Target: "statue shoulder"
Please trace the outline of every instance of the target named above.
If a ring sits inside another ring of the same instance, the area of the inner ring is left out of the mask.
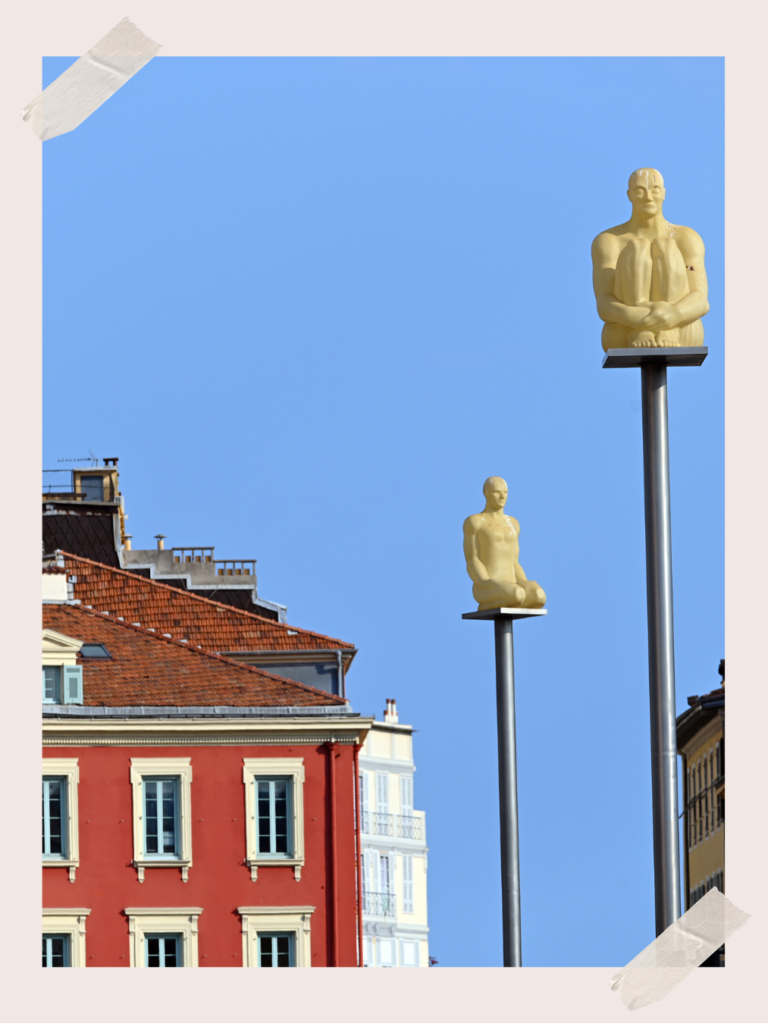
[[[622,224],[599,233],[593,240],[591,249],[593,259],[598,260],[608,257],[609,258],[617,256],[621,246],[620,238],[626,232],[627,224]]]
[[[476,532],[482,521],[483,513],[476,513],[476,514],[468,516],[465,520],[463,525],[464,533],[468,534]]]
[[[696,231],[686,226],[670,224],[671,232],[672,237],[685,258],[690,259],[697,257],[702,258],[705,250],[703,241]]]
[[[512,516],[504,516],[507,520],[513,527],[519,536],[520,530],[520,525],[518,521]]]

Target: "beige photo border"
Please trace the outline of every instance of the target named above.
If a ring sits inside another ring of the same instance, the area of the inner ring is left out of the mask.
[[[219,0],[214,4],[191,0],[119,0],[34,0],[10,5],[6,12],[6,45],[2,63],[3,223],[7,225],[1,309],[4,357],[2,427],[6,496],[3,506],[7,567],[15,588],[6,587],[5,605],[14,625],[11,678],[31,681],[11,688],[8,712],[15,724],[4,750],[17,778],[37,778],[31,767],[38,710],[37,655],[40,628],[28,610],[39,601],[39,521],[36,503],[41,442],[42,234],[42,144],[19,114],[41,91],[42,55],[82,55],[125,16],[164,48],[156,59],[181,55],[538,56],[726,56],[727,249],[726,484],[726,638],[729,678],[729,759],[728,896],[753,919],[730,941],[726,971],[697,970],[664,1000],[643,1010],[648,1020],[757,1018],[766,949],[766,890],[762,884],[765,828],[758,791],[764,773],[765,669],[761,654],[766,551],[760,530],[765,502],[764,440],[768,350],[755,305],[763,292],[764,256],[761,250],[765,136],[765,8],[754,2],[670,1],[652,9],[595,0],[524,3],[514,0]],[[305,970],[292,975],[289,1004],[278,975],[261,975],[258,1010],[280,1012],[280,1019],[335,1019],[354,1012],[370,1023],[397,1015],[405,1019],[476,1017],[600,1021],[626,1018],[627,1011],[607,986],[621,962],[599,968],[380,970]],[[39,1018],[53,995],[61,1022],[97,1020],[107,1005],[113,1021],[134,1019],[136,983],[153,984],[153,1006],[189,1020],[217,1017],[251,993],[247,971],[198,970],[195,983],[161,985],[144,972],[110,970],[68,974],[55,995],[33,964],[30,908],[39,890],[38,860],[27,847],[38,830],[24,783],[11,787],[6,805],[25,853],[15,857],[10,900],[15,927],[4,929],[5,1002],[21,1016]],[[682,120],[697,96],[675,95]]]

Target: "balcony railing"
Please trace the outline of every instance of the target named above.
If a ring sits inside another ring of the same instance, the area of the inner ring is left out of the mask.
[[[367,811],[362,811],[362,830],[363,834],[391,837],[397,836],[404,839],[423,840],[423,823],[422,818],[409,815],[394,815],[387,813],[374,813]]]
[[[394,894],[387,892],[363,891],[363,910],[365,914],[376,916],[392,917],[396,916],[395,898]]]
[[[422,821],[421,817],[399,815],[397,819],[398,823],[398,836],[405,839],[422,840],[423,836]]]

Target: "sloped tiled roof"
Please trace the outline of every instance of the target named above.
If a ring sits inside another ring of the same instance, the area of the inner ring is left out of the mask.
[[[104,644],[111,658],[77,658],[83,666],[84,706],[190,706],[255,707],[278,706],[347,706],[344,699],[248,665],[243,665],[217,655],[77,606],[62,604],[43,604],[43,626],[85,643]]]
[[[338,650],[354,654],[355,645],[314,632],[262,618],[243,610],[169,586],[62,551],[67,572],[77,577],[74,587],[74,598],[83,605],[163,633],[170,633],[174,639],[185,639],[208,650],[232,652],[261,650],[282,651]]]

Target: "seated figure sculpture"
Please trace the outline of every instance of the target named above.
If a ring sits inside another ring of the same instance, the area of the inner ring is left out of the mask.
[[[468,573],[473,581],[473,594],[481,611],[503,607],[516,608],[542,608],[547,597],[537,582],[528,580],[519,563],[519,523],[513,517],[503,514],[508,494],[507,484],[499,477],[491,477],[484,482],[483,491],[486,498],[486,507],[481,513],[469,516],[464,523],[464,551]]]
[[[602,331],[602,349],[657,347],[703,346],[704,334],[701,318],[709,309],[703,242],[694,230],[666,222],[662,212],[665,191],[662,175],[652,168],[642,168],[631,174],[627,194],[632,204],[632,214],[629,220],[598,235],[592,244],[593,282],[598,314],[605,324]]]

